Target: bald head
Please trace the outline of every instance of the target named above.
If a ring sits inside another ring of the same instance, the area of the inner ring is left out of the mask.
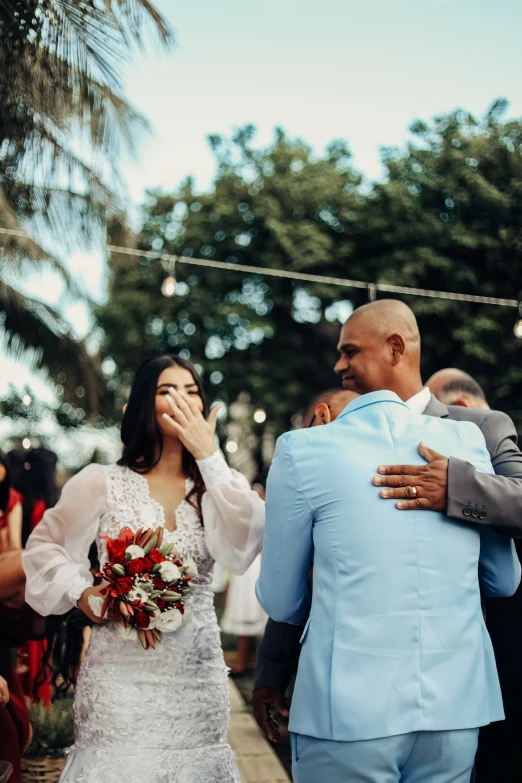
[[[456,381],[473,380],[471,376],[462,370],[455,368],[445,368],[433,374],[426,383],[426,384],[434,396],[438,397],[438,394],[443,387],[447,384]]]
[[[483,389],[471,376],[463,371],[456,368],[446,368],[437,372],[428,380],[426,384],[434,396],[446,405],[455,405],[465,407],[485,409],[489,408]]]
[[[321,424],[327,424],[336,419],[348,404],[359,395],[355,392],[337,388],[324,391],[316,396],[310,405],[303,419],[303,428]]]
[[[385,299],[366,304],[355,310],[347,321],[361,322],[368,333],[378,339],[386,341],[393,333],[399,333],[409,345],[410,349],[416,349],[420,352],[420,335],[417,322],[413,311],[405,304],[399,300]]]
[[[386,299],[370,303],[355,310],[342,328],[338,349],[341,356],[334,370],[343,378],[343,387],[362,393],[383,390],[392,390],[403,399],[408,399],[422,388],[420,373],[420,335],[416,319],[411,309],[405,303],[392,299]]]

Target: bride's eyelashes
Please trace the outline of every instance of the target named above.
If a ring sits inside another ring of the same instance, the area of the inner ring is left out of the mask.
[[[199,391],[195,390],[191,390],[193,391],[185,391],[186,394],[193,396],[200,397]],[[167,396],[169,392],[167,391],[169,390],[160,390],[158,393],[159,396]]]

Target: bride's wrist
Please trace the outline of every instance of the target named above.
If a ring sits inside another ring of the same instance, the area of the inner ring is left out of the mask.
[[[214,455],[217,450],[216,446],[212,443],[207,446],[200,449],[196,449],[193,451],[193,455],[196,461],[200,462]]]

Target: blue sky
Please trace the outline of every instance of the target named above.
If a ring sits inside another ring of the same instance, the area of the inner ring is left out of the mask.
[[[404,144],[410,122],[462,107],[480,115],[495,97],[508,97],[511,116],[522,116],[521,56],[522,3],[511,0],[364,0],[265,0],[255,3],[250,0],[157,0],[156,4],[176,28],[177,45],[168,55],[156,45],[134,59],[127,72],[127,93],[134,104],[150,118],[155,133],[143,143],[138,163],[125,163],[131,201],[138,205],[149,186],[170,190],[191,173],[201,189],[209,187],[215,168],[205,139],[209,133],[229,134],[233,128],[250,122],[257,126],[259,144],[269,143],[275,126],[283,126],[291,135],[303,138],[320,152],[332,138],[347,138],[353,152],[355,164],[370,180],[382,176],[379,147]],[[80,335],[89,329],[89,319],[83,307],[64,303],[55,279],[33,278],[23,286],[51,303],[60,305]],[[98,299],[104,296],[104,264],[102,255],[74,255],[69,265]],[[8,377],[18,386],[29,381],[39,393],[49,392],[21,366],[0,357],[0,394],[4,392]]]

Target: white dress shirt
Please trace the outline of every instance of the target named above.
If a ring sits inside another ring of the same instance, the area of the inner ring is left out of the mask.
[[[431,399],[431,393],[428,387],[424,387],[421,391],[414,395],[404,402],[413,412],[420,414],[424,413]]]

